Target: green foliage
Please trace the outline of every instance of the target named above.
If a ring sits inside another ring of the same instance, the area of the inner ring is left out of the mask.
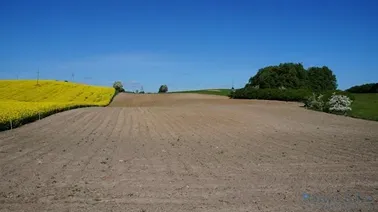
[[[316,92],[330,90],[335,90],[337,86],[336,77],[333,73],[329,68],[325,66],[321,67],[310,67],[308,70],[304,69],[303,65],[299,63],[282,63],[277,66],[268,66],[261,69],[260,68],[258,72],[255,76],[251,77],[245,87],[253,87],[262,89],[271,88],[303,89],[308,89]]]
[[[371,92],[372,90],[372,93],[378,93],[378,83],[376,83],[372,88]]]
[[[313,93],[311,91],[304,89],[257,89],[250,87],[245,87],[247,88],[238,89],[232,94],[230,96],[231,98],[240,99],[260,99],[271,100],[292,101],[296,101],[303,102],[307,100],[308,96],[309,96]]]
[[[158,92],[160,93],[164,93],[168,92],[168,86],[166,85],[161,85]]]
[[[284,87],[290,89],[295,89],[306,88],[307,74],[302,64],[298,63],[282,63],[277,66],[270,66],[259,69],[258,73],[255,76],[251,77],[246,87],[257,86],[262,89],[269,88],[275,88]]]
[[[364,84],[356,86],[354,86],[346,90],[347,92],[354,93],[378,93],[378,83],[370,83],[368,84]]]
[[[331,90],[336,90],[337,86],[336,76],[333,73],[328,67],[324,66],[322,67],[310,67],[307,72],[308,76],[308,85],[310,89],[316,92]]]
[[[117,82],[114,82],[113,87],[113,89],[114,87],[117,93],[121,92],[125,92],[125,90],[124,90],[122,82],[119,81],[115,81]]]

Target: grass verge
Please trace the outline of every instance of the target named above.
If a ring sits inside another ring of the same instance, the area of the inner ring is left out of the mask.
[[[364,119],[378,121],[378,93],[373,93],[359,94],[355,93],[352,95],[356,98],[355,99],[352,104],[351,109],[352,107],[352,111],[348,112],[348,116]]]

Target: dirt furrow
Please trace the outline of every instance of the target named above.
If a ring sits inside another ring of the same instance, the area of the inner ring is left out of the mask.
[[[193,94],[145,95],[119,94],[109,108],[84,108],[60,113],[10,131],[0,132],[0,211],[193,211],[378,211],[378,123],[306,110],[297,103],[266,101],[231,100],[223,97]]]

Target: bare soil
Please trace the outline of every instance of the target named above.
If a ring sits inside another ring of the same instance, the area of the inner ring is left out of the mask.
[[[146,211],[348,211],[378,211],[378,122],[367,121],[306,110],[298,103],[266,101],[231,100],[220,96],[193,94],[173,94],[151,95],[119,94],[108,108],[83,108],[60,113],[13,130],[0,132],[0,211]]]

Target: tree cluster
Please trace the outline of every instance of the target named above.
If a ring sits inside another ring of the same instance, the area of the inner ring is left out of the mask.
[[[333,73],[329,68],[325,66],[321,67],[311,67],[306,70],[301,63],[282,63],[277,66],[268,66],[258,70],[257,74],[249,79],[249,81],[245,87],[248,88],[252,87],[257,88],[263,89],[270,88],[277,89],[281,88],[294,89],[307,89],[312,91],[319,92],[330,90],[336,90],[337,86],[336,76]]]

